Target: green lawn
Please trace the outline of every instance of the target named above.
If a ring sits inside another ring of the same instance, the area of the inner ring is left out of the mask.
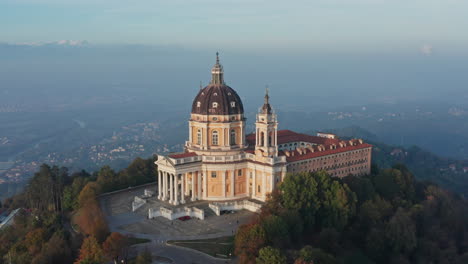
[[[170,244],[190,248],[207,254],[216,257],[225,258],[229,258],[233,256],[234,246],[234,236],[228,236],[226,237],[222,237],[210,239],[194,240],[175,240],[166,242]]]

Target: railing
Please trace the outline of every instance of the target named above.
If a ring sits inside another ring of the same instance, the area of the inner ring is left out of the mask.
[[[241,161],[246,159],[253,160],[256,158],[255,154],[247,153],[243,153],[235,155],[227,156],[197,156],[175,159],[176,158],[166,157],[170,160],[175,164],[179,165],[192,162],[197,162],[201,161],[206,162],[230,162]],[[269,164],[273,164],[281,162],[286,162],[286,156],[279,156],[272,158],[264,158],[265,162]]]

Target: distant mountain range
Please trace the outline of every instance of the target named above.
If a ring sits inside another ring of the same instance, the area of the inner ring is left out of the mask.
[[[85,40],[57,40],[59,41],[41,42],[32,42],[12,43],[0,43],[0,46],[6,47],[10,46],[11,47],[26,47],[30,46],[31,47],[52,46],[84,46],[89,44],[89,42]]]

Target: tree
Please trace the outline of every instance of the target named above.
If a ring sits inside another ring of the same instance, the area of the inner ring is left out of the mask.
[[[53,200],[53,193],[52,186],[53,188],[52,174],[50,166],[43,164],[40,168],[38,172],[35,173],[33,177],[30,181],[26,189],[26,194],[29,207],[32,208],[42,210],[48,210]]]
[[[55,232],[52,236],[48,242],[43,246],[41,252],[33,258],[31,264],[52,264],[71,263],[72,261],[71,254],[71,250],[68,244],[69,244],[64,235],[63,232]]]
[[[97,240],[101,242],[105,240],[109,232],[109,231],[105,217],[100,208],[97,202],[91,202],[78,210],[76,217],[76,223],[85,234],[88,235],[94,236]]]
[[[266,241],[270,244],[274,245],[276,247],[281,248],[285,245],[289,244],[290,239],[288,229],[287,223],[280,217],[275,215],[271,215],[262,220],[262,225],[266,235]]]
[[[414,223],[410,216],[405,212],[403,208],[398,208],[398,209],[394,216],[390,220],[386,226],[385,232],[385,236],[395,253],[403,252],[401,253],[409,253],[416,247],[417,243],[416,232],[416,228]]]
[[[89,182],[83,189],[80,193],[79,198],[79,203],[80,207],[77,214],[75,219],[76,223],[85,234],[93,236],[101,242],[105,240],[109,231],[105,217],[101,209],[97,200],[97,195],[99,192],[99,186],[94,182]]]
[[[137,256],[133,264],[151,264],[152,262],[152,256],[150,251],[149,251],[146,247],[145,250],[139,254]]]
[[[305,246],[300,250],[299,255],[299,259],[304,261],[307,263],[328,264],[333,264],[337,263],[336,259],[331,255],[323,251],[322,249],[318,248],[314,248],[311,246]]]
[[[237,256],[239,256],[240,263],[253,263],[258,253],[259,249],[263,247],[265,243],[266,237],[265,230],[258,224],[252,224],[248,225],[242,225],[236,234],[235,239],[235,251]]]
[[[374,199],[364,202],[361,207],[359,212],[358,217],[360,224],[364,230],[368,230],[372,227],[385,221],[393,214],[393,208],[391,204],[377,195]]]
[[[63,201],[63,205],[64,209],[73,210],[78,209],[79,207],[78,197],[81,191],[87,183],[88,183],[89,179],[84,177],[78,176],[77,176],[73,178],[72,184],[67,186],[64,188]]]
[[[93,236],[89,236],[84,240],[80,249],[79,256],[77,260],[76,259],[75,264],[98,264],[105,263],[105,259],[104,254],[102,250],[95,237]]]
[[[308,173],[299,173],[297,174],[290,174],[285,178],[283,182],[279,187],[279,188],[282,193],[282,203],[285,208],[292,211],[296,210],[299,211],[304,220],[306,227],[312,227],[315,222],[315,217],[316,213],[320,207],[320,204],[317,195],[317,187],[318,185],[314,178]]]
[[[325,171],[314,173],[305,173],[291,174],[286,177],[283,183],[279,187],[282,192],[282,202],[284,207],[289,210],[298,210],[305,221],[306,227],[310,230],[313,226],[319,229],[325,227],[333,227],[340,230],[344,228],[350,218],[354,216],[355,212],[355,207],[357,200],[356,196],[349,188],[346,184],[342,184],[337,180],[333,179]]]
[[[39,253],[45,241],[45,230],[42,228],[38,228],[31,231],[26,234],[24,243],[28,250],[30,254],[34,256],[35,255]]]
[[[97,182],[101,188],[102,192],[108,192],[113,190],[117,187],[118,189],[119,185],[119,182],[117,178],[117,175],[113,169],[108,166],[103,166],[99,171],[98,173]]]
[[[338,230],[342,230],[347,225],[349,220],[355,215],[355,208],[357,201],[356,195],[349,188],[346,184],[342,184],[338,181],[333,179],[326,173],[320,172],[315,175],[318,185],[318,193],[321,207],[318,213],[319,220],[316,222],[319,222],[321,228],[335,228]]]
[[[280,250],[269,246],[263,248],[259,250],[259,255],[256,259],[256,263],[259,264],[286,264],[286,257],[282,254]]]
[[[126,260],[128,255],[129,243],[128,238],[117,232],[112,232],[103,243],[103,250],[105,255],[116,264],[118,263],[119,259]]]
[[[78,204],[80,208],[86,206],[88,203],[96,201],[100,189],[98,184],[95,182],[90,182],[85,185],[85,186],[81,191],[78,197]]]
[[[45,164],[44,163],[30,181],[26,189],[26,195],[29,207],[43,211],[48,210],[53,210],[59,213],[62,209],[62,202],[63,188],[68,180],[68,171],[65,167],[60,168],[56,166],[51,167]]]
[[[360,176],[350,175],[348,176],[343,178],[342,181],[349,186],[350,189],[356,194],[359,205],[360,204],[364,203],[364,202],[373,198],[375,194],[375,190],[374,186],[372,182],[368,176]]]

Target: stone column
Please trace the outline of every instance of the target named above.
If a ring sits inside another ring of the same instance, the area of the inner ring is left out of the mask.
[[[256,146],[259,146],[259,129],[256,129]]]
[[[270,188],[269,192],[272,192],[276,183],[276,173],[273,169],[271,176],[270,183]]]
[[[190,191],[188,187],[189,182],[188,182],[187,178],[188,180],[188,174],[190,173],[185,173],[184,176],[184,184],[185,196],[188,196],[189,195],[189,191]],[[193,178],[193,172],[192,172],[189,174],[192,175]]]
[[[266,195],[266,174],[264,171],[262,174],[262,189],[261,187],[262,194],[262,198],[265,199]]]
[[[203,176],[203,198],[207,198],[208,195],[207,194],[208,192],[207,187],[208,183],[207,185],[208,179],[208,172],[206,169]]]
[[[277,134],[277,130],[276,128],[274,133],[275,135],[274,139],[275,143],[275,145],[276,147],[278,143],[277,142],[277,136],[278,138]]]
[[[181,174],[181,197],[180,202],[183,204],[185,204],[185,175],[187,174]]]
[[[235,170],[232,170],[231,177],[231,185],[232,187],[230,195],[232,197],[234,197],[235,193],[235,176],[236,178]]]
[[[192,172],[192,177],[191,181],[192,187],[192,194],[191,201],[195,201],[196,200],[195,195],[195,175],[197,174],[196,172]]]
[[[172,174],[169,174],[170,187],[169,190],[170,194],[169,192],[169,203],[171,203],[172,204],[174,200],[174,179]]]
[[[163,200],[167,200],[168,196],[167,198],[167,176],[166,172],[162,171],[162,180],[163,188],[162,192]]]
[[[255,168],[253,175],[253,186],[252,190],[253,188],[252,193],[253,197],[257,196],[256,195],[257,190],[256,181],[256,170]]]
[[[244,134],[243,127],[241,124],[240,128],[240,132],[239,139],[240,137],[240,142],[237,143],[238,145],[243,146],[244,144]]]
[[[226,197],[226,171],[223,171],[222,174],[222,196],[225,197]]]
[[[198,190],[196,196],[197,199],[200,200],[202,199],[202,173],[203,172],[199,171],[197,173],[197,188]]]
[[[193,144],[193,132],[192,134],[193,127],[190,123],[189,125],[189,140],[190,144]]]
[[[162,172],[158,170],[158,199],[161,199],[162,197],[162,193],[161,195],[162,188],[161,183],[162,185],[161,179],[162,181],[161,173]]]
[[[174,205],[178,205],[179,203],[178,191],[179,187],[179,174],[173,174],[174,180],[174,199],[173,203]]]

